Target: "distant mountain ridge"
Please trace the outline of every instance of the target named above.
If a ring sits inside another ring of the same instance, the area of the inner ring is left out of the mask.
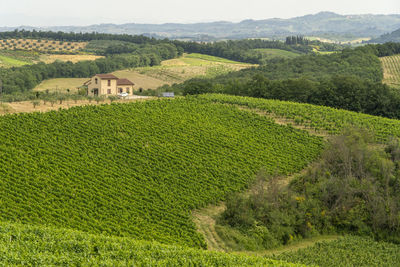
[[[118,24],[101,24],[86,26],[63,26],[45,27],[41,28],[25,26],[17,27],[19,29],[29,29],[74,32],[96,32],[118,34],[142,34],[161,38],[182,39],[186,38],[193,39],[228,39],[251,38],[281,38],[288,35],[319,35],[324,34],[359,37],[369,37],[374,38],[400,28],[400,14],[386,15],[374,15],[370,14],[362,15],[341,15],[331,12],[320,12],[320,13],[287,19],[282,19],[276,18],[261,20],[246,20],[236,23],[223,21],[202,23],[184,24],[175,23],[155,24],[141,24],[131,23],[116,25]],[[0,27],[0,31],[6,31],[16,29],[8,27]]]
[[[377,38],[370,41],[372,43],[377,43],[394,42],[400,42],[400,28],[390,33],[384,34]]]

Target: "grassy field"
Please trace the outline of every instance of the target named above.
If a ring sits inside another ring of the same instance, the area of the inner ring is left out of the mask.
[[[50,79],[44,81],[34,89],[34,91],[44,91],[48,90],[51,92],[57,92],[66,93],[68,88],[69,89],[71,93],[77,93],[78,89],[76,89],[84,84],[82,83],[84,83],[90,79],[88,78],[58,78],[54,79]]]
[[[6,68],[23,66],[24,65],[32,64],[38,61],[39,61],[39,53],[34,51],[25,51],[17,50],[19,51],[4,50],[0,50],[0,67]]]
[[[166,84],[180,83],[191,78],[198,77],[214,77],[218,75],[254,66],[246,63],[237,62],[207,55],[195,54],[186,54],[180,58],[163,61],[160,66],[146,67],[124,70],[113,72],[113,74],[120,78],[127,78],[135,83],[134,89],[138,91],[140,87],[145,90],[150,89],[155,89]],[[46,90],[53,91],[57,88],[64,90],[68,88],[72,90],[81,85],[90,78],[82,79],[67,78],[65,79],[52,79],[43,82],[33,90],[42,91]],[[53,59],[57,58],[54,54]],[[81,57],[76,56],[77,59]],[[81,56],[83,59],[85,56]]]
[[[383,82],[391,86],[400,87],[400,55],[395,55],[391,56],[385,57],[380,58],[381,60],[384,72],[384,77]]]
[[[11,57],[5,56],[0,54],[0,67],[8,68],[13,67],[17,67],[31,64],[30,62],[22,61]]]
[[[66,54],[47,54],[44,52],[33,51],[23,50],[0,50],[0,67],[6,68],[24,66],[22,65],[34,64],[39,62],[43,62],[47,64],[52,63],[56,61],[64,61],[62,62],[70,61],[74,63],[81,61],[90,60],[95,60],[103,56],[99,56],[87,54],[80,54],[76,55]]]
[[[283,58],[293,58],[299,56],[300,54],[294,52],[278,49],[255,49],[253,50],[262,53],[263,57],[267,58],[267,59],[280,57]]]

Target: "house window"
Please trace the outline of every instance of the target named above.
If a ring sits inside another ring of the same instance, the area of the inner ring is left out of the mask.
[[[108,86],[111,86],[111,80],[108,80]]]
[[[111,89],[107,89],[107,94],[111,94]]]
[[[120,88],[118,89],[120,94],[121,93],[123,92],[123,88]]]
[[[95,78],[95,84],[98,84],[98,80],[99,79]]]
[[[128,87],[126,87],[126,91],[129,95],[130,91],[130,88]]]

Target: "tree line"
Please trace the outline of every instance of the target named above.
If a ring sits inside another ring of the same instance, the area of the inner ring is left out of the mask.
[[[165,44],[146,45],[128,54],[118,54],[112,55],[92,61],[83,61],[75,63],[69,62],[61,62],[57,61],[50,64],[41,63],[8,69],[0,68],[0,79],[3,85],[3,92],[8,93],[23,92],[34,88],[44,80],[54,78],[82,78],[89,77],[98,73],[107,73],[121,69],[138,67],[159,65],[162,60],[174,58],[178,56],[178,49],[172,44],[163,43]]]
[[[167,39],[161,40],[154,38],[147,37],[143,35],[116,34],[110,34],[94,32],[88,33],[84,33],[64,32],[60,31],[56,32],[50,31],[40,31],[34,30],[30,31],[26,30],[19,30],[17,29],[13,31],[0,32],[0,39],[20,38],[35,39],[48,39],[64,41],[79,42],[85,42],[95,40],[115,40],[128,42],[132,43],[143,44],[156,44],[165,42],[169,42]]]
[[[164,88],[166,90],[180,92],[185,95],[191,94],[218,93],[274,99],[322,105],[391,118],[400,118],[400,96],[399,92],[382,83],[383,71],[378,56],[397,52],[400,45],[388,43],[384,45],[370,45],[353,49],[346,48],[340,52],[327,55],[318,55],[314,54],[306,55],[292,59],[272,59],[265,65],[228,74],[211,79],[191,79],[182,84]]]

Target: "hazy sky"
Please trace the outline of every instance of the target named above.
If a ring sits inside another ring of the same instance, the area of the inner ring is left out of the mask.
[[[178,22],[182,23],[215,21],[224,20],[237,22],[246,19],[264,19],[276,17],[286,18],[316,13],[322,11],[330,11],[342,14],[400,14],[400,0],[394,0],[303,0],[195,0],[103,0],[0,0],[0,26],[13,26],[24,25],[43,26],[66,25],[84,25],[102,23],[155,23]]]

